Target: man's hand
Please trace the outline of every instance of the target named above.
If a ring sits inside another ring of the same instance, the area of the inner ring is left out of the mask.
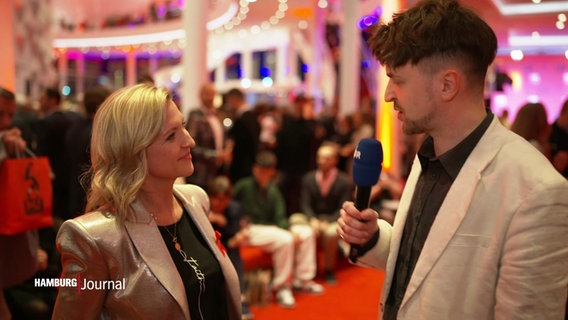
[[[373,236],[376,232],[378,228],[377,222],[379,215],[374,209],[367,208],[360,212],[355,206],[353,202],[345,202],[340,211],[340,217],[338,220],[337,232],[340,237],[350,244],[363,245],[367,243]]]
[[[2,136],[2,141],[4,145],[5,149],[10,157],[15,157],[23,154],[26,148],[26,142],[22,139],[20,130],[16,128],[11,128],[13,129],[6,130]]]
[[[209,215],[209,219],[212,224],[215,224],[221,227],[223,227],[227,225],[227,219],[223,213],[213,212],[215,211],[210,211]]]
[[[38,249],[37,254],[38,270],[43,271],[44,271],[47,269],[48,265],[48,256],[47,252],[41,249]]]

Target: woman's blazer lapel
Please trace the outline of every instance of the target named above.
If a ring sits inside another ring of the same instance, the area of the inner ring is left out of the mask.
[[[165,244],[154,220],[137,200],[132,206],[135,212],[135,218],[125,222],[126,229],[131,239],[143,260],[164,288],[166,288],[177,302],[182,310],[186,319],[189,319],[189,308],[183,282],[178,272],[172,272],[176,267]]]
[[[240,290],[238,276],[225,250],[217,239],[216,234],[208,218],[209,204],[209,199],[203,190],[193,185],[183,185],[174,185],[174,193],[188,211],[191,218],[199,230],[219,262],[221,268],[227,284],[228,295],[229,295],[228,307],[234,310],[229,314],[241,314],[240,305]]]

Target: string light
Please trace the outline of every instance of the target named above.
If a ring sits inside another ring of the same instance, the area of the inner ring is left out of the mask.
[[[278,0],[279,4],[277,9],[274,14],[267,19],[262,21],[258,24],[251,26],[250,31],[251,33],[256,34],[260,32],[260,29],[264,30],[268,30],[272,26],[278,24],[280,20],[284,18],[288,9],[287,0]],[[231,30],[236,26],[242,23],[247,17],[250,11],[249,4],[252,2],[256,2],[256,0],[240,0],[239,5],[238,14],[229,21],[223,25],[215,29],[214,32],[217,34],[221,34],[227,31]]]

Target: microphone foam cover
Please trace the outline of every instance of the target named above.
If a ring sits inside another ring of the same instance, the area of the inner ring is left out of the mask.
[[[353,164],[352,171],[355,184],[359,186],[371,187],[377,183],[382,169],[383,154],[382,145],[378,140],[371,138],[366,138],[360,140],[353,156]]]

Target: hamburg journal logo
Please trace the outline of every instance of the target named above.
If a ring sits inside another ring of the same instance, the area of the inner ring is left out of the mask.
[[[77,292],[81,294],[81,291],[102,290],[124,290],[126,285],[126,279],[124,278],[116,280],[91,280],[81,277],[81,273],[75,278],[34,278],[34,287],[45,287],[68,288],[77,288]]]

